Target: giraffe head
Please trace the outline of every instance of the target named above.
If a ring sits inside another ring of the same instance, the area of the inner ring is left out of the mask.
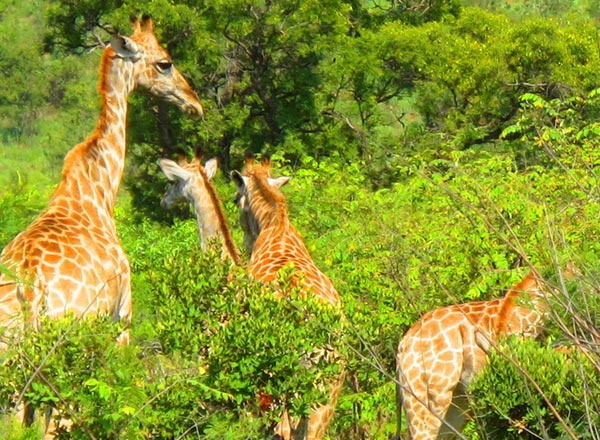
[[[237,188],[235,200],[239,209],[241,226],[244,233],[244,243],[246,250],[250,254],[261,230],[261,220],[264,215],[264,211],[270,204],[284,204],[283,194],[278,190],[292,178],[286,175],[275,179],[270,176],[271,162],[268,158],[263,158],[260,164],[256,164],[254,157],[247,157],[243,173],[233,170],[231,176]]]
[[[172,183],[161,200],[161,206],[168,209],[184,200],[192,204],[197,218],[199,236],[202,248],[206,249],[214,238],[220,235],[223,248],[223,259],[231,258],[232,262],[238,265],[242,264],[240,254],[233,240],[225,218],[222,206],[211,180],[216,174],[218,163],[216,158],[210,159],[202,167],[200,154],[197,150],[193,162],[188,162],[184,155],[180,155],[179,163],[166,159],[159,160],[159,165],[166,176]]]
[[[200,161],[200,157],[196,156],[190,163],[182,155],[178,163],[169,159],[159,159],[159,165],[162,171],[171,183],[161,200],[161,207],[169,209],[183,201],[194,203],[194,191],[199,188],[203,188],[205,193],[208,191],[208,182],[215,176],[218,166],[218,162],[216,158],[209,159],[203,166]]]
[[[114,34],[111,38],[111,46],[114,52],[114,56],[132,64],[132,73],[134,85],[143,88],[153,95],[175,104],[185,112],[196,115],[203,115],[203,109],[198,97],[178,70],[174,67],[169,54],[158,42],[154,33],[152,19],[144,15],[140,21],[137,17],[132,16],[131,21],[135,32],[129,37]]]

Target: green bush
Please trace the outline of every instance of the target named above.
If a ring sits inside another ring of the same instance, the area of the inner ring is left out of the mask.
[[[39,214],[45,205],[41,200],[41,196],[36,191],[32,189],[22,180],[6,186],[0,193],[0,212],[5,213],[10,213],[10,215],[4,214],[0,216],[0,248],[3,248]]]
[[[56,408],[58,415],[70,419],[73,423],[72,433],[61,433],[61,438],[126,438],[131,434],[138,432],[140,423],[134,415],[147,399],[144,369],[134,347],[122,348],[114,343],[121,329],[108,318],[82,320],[69,317],[59,320],[42,319],[42,331],[36,331],[27,325],[22,332],[16,332],[8,345],[9,349],[1,355],[3,369],[0,369],[0,400],[3,412],[10,412],[14,405],[16,396],[20,396],[41,414],[49,406]]]
[[[592,438],[589,426],[597,426],[600,421],[597,404],[599,396],[598,389],[597,372],[587,356],[574,348],[566,352],[558,349],[550,344],[540,345],[535,341],[512,338],[502,342],[497,350],[491,350],[489,361],[482,373],[477,376],[470,389],[474,396],[471,402],[477,422],[489,438],[499,439],[548,438],[572,438],[568,433],[574,433],[577,438]],[[556,416],[555,412],[560,415],[561,420]]]
[[[163,410],[171,415],[188,413],[197,429],[218,432],[225,412],[229,413],[226,420],[257,427],[259,436],[280,414],[281,406],[284,402],[292,414],[298,415],[307,413],[311,405],[327,400],[327,395],[321,386],[340,374],[340,359],[345,351],[340,310],[317,302],[314,298],[301,296],[290,284],[293,271],[291,267],[281,273],[280,285],[287,294],[284,299],[276,299],[273,288],[255,282],[245,274],[245,269],[223,264],[218,250],[201,251],[193,221],[176,223],[168,235],[164,230],[147,224],[125,231],[123,236],[134,263],[134,287],[137,318],[145,322],[134,331],[134,339],[144,352],[162,358],[157,366],[175,372],[192,369],[201,374],[201,385],[210,391],[193,400],[182,397]],[[272,395],[273,409],[265,414],[259,407],[260,394]],[[172,429],[170,421],[166,429],[163,416],[162,430]],[[264,417],[262,424],[251,421]],[[205,408],[204,412],[198,411],[198,407]]]

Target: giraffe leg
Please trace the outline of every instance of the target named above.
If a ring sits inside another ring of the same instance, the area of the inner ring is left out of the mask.
[[[320,406],[313,411],[312,411],[308,420],[308,429],[305,438],[307,440],[321,440],[324,436],[333,416],[334,408],[331,404],[326,404]]]
[[[441,425],[439,437],[442,438],[452,438],[456,436],[456,431],[461,432],[467,420],[467,416],[469,409],[469,399],[465,387],[460,383],[459,383],[453,393],[452,401],[444,420],[446,422]]]
[[[35,411],[33,407],[29,404],[25,403],[21,403],[17,410],[17,416],[22,422],[24,426],[30,426],[33,424],[35,416]]]
[[[57,434],[57,427],[58,429],[57,423],[53,415],[55,411],[52,407],[48,407],[45,412],[45,431],[44,435],[43,440],[54,440]]]
[[[421,404],[418,400],[411,396],[405,396],[404,402],[408,427],[409,433],[409,437],[414,440],[436,440],[441,423],[441,422],[428,408]]]
[[[330,393],[329,402],[316,408],[310,415],[308,422],[308,430],[305,438],[308,440],[320,440],[324,437],[325,433],[333,418],[335,407],[344,385],[347,374],[345,367],[339,378],[329,385],[330,389]]]
[[[449,437],[441,434],[448,432],[444,428],[446,421],[446,416],[453,402],[453,386],[451,389],[449,384],[437,384],[431,381],[427,383],[416,383],[413,381],[410,386],[404,385],[404,407],[408,424],[410,438],[416,440],[432,440]],[[456,432],[452,428],[448,428],[451,433]]]
[[[281,420],[275,428],[275,438],[283,440],[291,440],[292,436],[292,423],[289,414],[286,409],[282,415]]]
[[[50,406],[44,411],[45,421],[45,431],[44,435],[43,440],[53,440],[57,437],[59,429],[63,431],[70,432],[73,427],[73,423],[70,419],[63,417],[58,417],[58,411],[54,407]]]

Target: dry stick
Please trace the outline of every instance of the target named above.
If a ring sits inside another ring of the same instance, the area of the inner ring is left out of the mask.
[[[597,428],[595,427],[595,423],[593,423],[590,417],[590,412],[588,408],[590,408],[590,403],[587,395],[591,395],[591,391],[588,383],[584,376],[581,363],[579,365],[580,376],[583,382],[583,386],[586,392],[584,394],[584,407],[586,408],[586,412],[585,416],[588,422],[589,427],[593,437],[592,438],[596,439],[599,437]],[[598,412],[598,407],[596,403],[596,411],[596,415]]]
[[[599,366],[595,359],[589,354],[588,350],[581,346],[579,340],[564,323],[558,314],[556,312],[554,319],[558,323],[561,330],[567,334],[572,341],[576,341],[576,346],[578,349],[593,366],[598,370]],[[579,363],[579,371],[582,381],[584,389],[583,397],[586,410],[585,417],[591,430],[595,428],[590,417],[590,413],[588,409],[590,404],[588,396],[591,395],[591,390],[583,372],[581,363]],[[563,302],[561,303],[577,323],[583,325],[588,323],[583,322],[579,315],[573,312],[571,306]],[[560,280],[562,287],[562,291],[566,291],[566,288],[564,284],[564,278],[559,270]],[[597,433],[593,434],[593,438],[598,438]],[[589,326],[585,325],[585,329],[592,328]],[[552,248],[556,248],[554,242]],[[593,332],[597,332],[595,328]],[[549,237],[552,241],[552,236]]]
[[[507,420],[511,424],[516,427],[518,423],[516,420],[512,419],[509,415],[502,412],[496,404],[491,404],[492,408],[499,414]],[[518,428],[532,436],[539,439],[543,439],[543,437],[541,437],[535,432],[526,426],[518,426]],[[485,435],[488,436],[487,432]]]
[[[573,333],[554,309],[550,309],[553,314],[553,319],[559,327],[575,344],[593,366],[600,372],[600,364],[589,354],[588,350],[583,347],[578,336]],[[598,330],[590,325],[580,317],[571,304],[562,300],[556,295],[554,295],[554,299],[567,311],[573,320],[574,324],[577,324],[580,328],[597,337],[598,335]],[[561,286],[561,291],[566,292],[566,288],[564,284],[564,278],[559,267],[559,271]],[[551,234],[548,236],[552,242],[553,249],[557,249],[555,244]],[[558,267],[558,263],[555,259],[554,264]],[[550,233],[550,225],[548,225],[549,231]],[[555,252],[552,256],[556,256]]]

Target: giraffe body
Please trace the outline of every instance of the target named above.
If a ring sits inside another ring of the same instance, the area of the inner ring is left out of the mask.
[[[284,197],[278,189],[289,181],[289,177],[270,178],[270,161],[265,160],[260,164],[255,164],[253,159],[248,159],[244,173],[233,172],[232,177],[238,188],[237,201],[240,212],[240,221],[245,234],[245,245],[252,255],[247,269],[254,278],[265,283],[276,282],[278,271],[291,263],[295,270],[303,276],[302,291],[314,295],[321,301],[337,307],[340,303],[339,295],[330,279],[317,268],[300,236],[289,220]],[[295,423],[291,419],[286,411],[281,420],[276,433],[283,439],[298,439],[319,440],[323,438],[333,416],[334,410],[345,379],[345,372],[335,383],[329,384],[330,392],[329,402],[314,409],[308,418]]]
[[[543,300],[540,296],[538,280],[532,271],[528,276],[515,286],[501,299],[473,302],[445,307],[428,312],[410,328],[399,343],[397,357],[398,439],[400,435],[401,409],[405,409],[410,439],[423,440],[441,438],[451,438],[460,433],[465,423],[468,409],[467,387],[485,365],[488,348],[495,343],[500,335],[511,335],[536,336],[540,333],[543,315]],[[519,302],[521,295],[527,301],[531,301],[533,308]]]
[[[132,314],[129,263],[117,236],[113,212],[123,171],[126,149],[126,117],[128,96],[137,87],[145,88],[155,95],[175,103],[185,111],[194,114],[202,114],[202,108],[197,96],[171,62],[168,53],[157,43],[151,19],[144,17],[143,21],[133,20],[134,32],[131,37],[113,36],[110,45],[105,48],[101,58],[99,88],[102,104],[100,117],[95,130],[86,140],[72,149],[65,157],[62,179],[51,198],[48,206],[30,226],[4,248],[0,263],[8,269],[9,274],[0,275],[0,322],[9,326],[18,321],[23,310],[27,310],[35,324],[43,313],[55,319],[70,311],[79,316],[90,314],[108,314],[128,325]],[[128,335],[124,332],[122,342],[127,343]]]
[[[127,102],[129,94],[138,87],[146,89],[153,95],[174,103],[185,112],[198,115],[202,114],[202,107],[195,92],[172,64],[169,54],[159,45],[154,34],[152,20],[145,16],[141,21],[132,16],[134,31],[130,37],[114,35],[101,55],[99,86],[101,101],[100,117],[93,133],[67,153],[64,162],[62,177],[46,208],[39,217],[5,247],[0,256],[0,266],[4,269],[0,275],[0,323],[8,333],[26,318],[38,327],[41,315],[57,318],[69,313],[79,316],[107,314],[123,322],[125,329],[119,338],[119,343],[128,344],[129,338],[128,327],[131,321],[132,309],[129,263],[117,235],[113,212],[123,172],[126,149],[126,124]],[[24,409],[24,423],[32,423],[32,410],[28,407]]]
[[[224,215],[223,209],[211,180],[217,172],[218,163],[216,158],[209,159],[203,167],[198,156],[191,163],[183,158],[177,163],[169,159],[159,159],[159,166],[171,184],[165,193],[161,201],[161,206],[168,209],[184,200],[192,204],[197,220],[199,237],[202,249],[206,249],[210,242],[219,236],[223,249],[223,258],[230,258],[235,265],[241,265],[241,256],[233,240]]]

